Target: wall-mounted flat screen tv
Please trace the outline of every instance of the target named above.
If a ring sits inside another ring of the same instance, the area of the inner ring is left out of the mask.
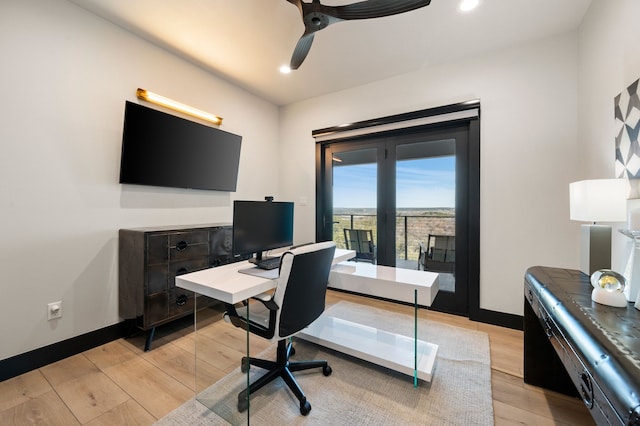
[[[226,191],[236,191],[242,137],[231,133],[127,101],[125,107],[120,176],[120,184],[130,184]]]

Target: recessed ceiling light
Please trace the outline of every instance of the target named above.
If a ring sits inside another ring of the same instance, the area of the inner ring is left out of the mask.
[[[464,12],[466,12],[470,11],[474,9],[478,6],[479,2],[479,0],[463,0],[460,4],[459,9]]]
[[[285,74],[289,74],[291,72],[291,68],[287,65],[282,65],[279,69],[281,73]]]

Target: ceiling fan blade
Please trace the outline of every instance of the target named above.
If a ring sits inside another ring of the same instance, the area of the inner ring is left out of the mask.
[[[368,19],[394,15],[414,10],[429,5],[431,0],[368,0],[347,5],[335,7],[335,17],[339,19],[345,20]]]
[[[297,7],[300,11],[302,14],[302,4],[301,0],[285,0]]]
[[[314,33],[305,33],[299,40],[295,48],[291,59],[290,66],[290,70],[295,70],[299,68],[299,67],[305,59],[311,47],[314,37]]]
[[[429,5],[432,0],[366,0],[342,6],[328,6],[321,4],[319,0],[313,0],[309,3],[301,0],[286,0],[298,8],[302,16],[305,27],[305,32],[298,42],[294,50],[290,64],[290,70],[297,70],[308,54],[312,44],[314,33],[334,23],[344,20],[351,20],[376,18],[403,13]]]

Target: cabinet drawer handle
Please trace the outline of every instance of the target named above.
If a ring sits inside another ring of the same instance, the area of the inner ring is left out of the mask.
[[[176,250],[179,251],[183,251],[187,249],[188,248],[188,244],[186,241],[182,240],[183,241],[179,241],[176,245]]]
[[[180,295],[176,297],[176,304],[179,306],[184,306],[187,302],[187,296],[183,294]]]
[[[186,267],[182,267],[176,271],[176,276],[188,273],[189,272],[187,268]]]

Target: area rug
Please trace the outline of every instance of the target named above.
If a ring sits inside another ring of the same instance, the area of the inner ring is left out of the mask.
[[[439,345],[432,382],[419,381],[415,388],[413,378],[298,339],[294,340],[295,360],[327,359],[334,372],[326,378],[320,370],[296,373],[296,378],[313,408],[307,416],[300,415],[298,401],[279,378],[256,393],[251,399],[249,424],[259,425],[493,425],[489,340],[486,333],[468,330],[433,321],[418,319],[418,338]],[[239,368],[227,376],[156,423],[160,426],[248,424],[246,412],[240,415],[237,410],[237,394],[246,384],[246,375],[241,374]],[[413,336],[414,317],[342,301],[326,310],[328,314],[395,333]],[[258,356],[265,358],[275,358],[275,345]],[[264,371],[253,367],[249,374],[260,375]]]

